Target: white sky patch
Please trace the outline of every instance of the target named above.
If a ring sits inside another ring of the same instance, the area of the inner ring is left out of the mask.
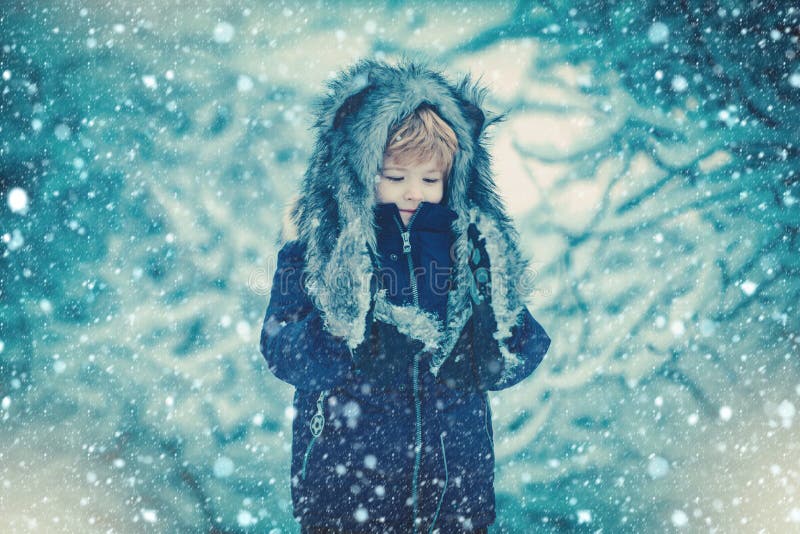
[[[7,203],[12,212],[23,214],[27,213],[29,205],[29,198],[26,190],[20,187],[14,187],[8,192],[7,199]]]
[[[220,44],[225,44],[231,42],[235,34],[235,28],[229,22],[223,21],[218,23],[215,27],[213,31],[213,40]]]
[[[11,400],[10,396],[5,396],[0,403],[0,407],[5,410],[8,410],[11,404]]]
[[[789,76],[788,83],[794,88],[800,88],[800,72],[796,72]]]
[[[292,406],[287,406],[285,410],[284,411],[284,416],[287,420],[291,421],[295,418],[297,414],[297,410]],[[262,419],[263,421],[263,416]]]

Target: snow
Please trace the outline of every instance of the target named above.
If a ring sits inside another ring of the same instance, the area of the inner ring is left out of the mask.
[[[667,25],[662,22],[654,22],[649,28],[647,32],[647,36],[650,43],[655,44],[660,44],[664,43],[668,40],[669,34],[669,29]]]
[[[7,203],[12,212],[15,213],[23,214],[27,213],[29,205],[29,198],[26,190],[20,187],[13,187],[8,191],[7,198]]]
[[[672,89],[677,92],[685,92],[689,87],[688,81],[681,75],[676,75],[672,78],[671,85]]]
[[[246,527],[257,524],[258,519],[252,515],[249,511],[245,510],[240,510],[237,514],[237,522],[238,526],[242,527]]]
[[[682,510],[674,510],[671,515],[671,521],[673,525],[678,528],[686,527],[689,523],[689,519],[686,513]]]
[[[364,456],[364,465],[367,469],[374,470],[377,466],[377,459],[374,455],[370,454]]]
[[[229,458],[225,456],[219,456],[215,461],[213,465],[213,473],[215,477],[220,478],[224,478],[229,476],[233,474],[235,467],[234,462]]]
[[[157,514],[156,510],[152,509],[144,509],[144,508],[140,510],[141,517],[144,521],[148,523],[157,523]]]
[[[592,522],[592,514],[591,510],[585,509],[581,509],[576,511],[577,517],[577,522],[579,525],[584,524],[588,524]]]
[[[355,511],[353,515],[357,522],[362,523],[369,519],[369,515],[367,510],[363,507],[358,507]]]
[[[724,405],[720,407],[719,412],[719,416],[722,421],[728,421],[731,419],[733,412],[731,407],[726,405]]]
[[[222,44],[226,44],[231,42],[235,34],[235,29],[233,25],[225,21],[221,21],[214,27],[213,34],[213,40],[217,43]]]
[[[669,472],[669,462],[661,456],[654,455],[648,460],[647,471],[648,475],[653,479],[657,479],[666,476]]]
[[[798,115],[797,9],[770,10],[758,3],[696,12],[697,27],[650,3],[535,8],[531,24],[519,25],[513,5],[472,3],[467,14],[436,3],[392,11],[376,5],[341,12],[326,5],[223,7],[200,3],[188,16],[177,6],[124,0],[120,9],[81,8],[69,15],[59,3],[4,14],[0,75],[4,213],[0,250],[3,258],[0,393],[3,462],[16,467],[3,474],[5,523],[24,513],[45,531],[59,509],[83,515],[75,526],[60,510],[58,530],[79,532],[89,524],[127,533],[136,519],[153,530],[202,530],[208,516],[219,531],[294,532],[288,471],[293,423],[300,425],[291,387],[271,376],[258,353],[258,337],[271,283],[281,207],[296,190],[314,143],[310,113],[328,75],[360,56],[432,55],[449,73],[471,72],[491,86],[484,105],[492,111],[509,110],[509,121],[493,126],[492,165],[542,289],[530,302],[532,312],[554,336],[551,351],[531,380],[493,395],[499,531],[524,531],[524,517],[544,517],[568,530],[588,520],[592,531],[741,530],[741,520],[776,533],[797,528],[800,512],[796,499],[797,413],[800,391],[797,367],[796,213],[798,209],[796,119]],[[367,443],[345,468],[377,481],[383,456]],[[370,407],[339,398],[340,431],[369,423]],[[393,499],[389,486],[364,484],[356,499]],[[282,324],[272,322],[266,334],[277,334]],[[686,61],[686,53],[714,61]],[[6,529],[26,531],[25,520]]]
[[[63,123],[58,123],[54,128],[54,134],[59,141],[65,141],[71,137],[72,132],[69,126]]]
[[[237,90],[243,93],[253,90],[254,84],[252,78],[246,75],[240,75],[237,80]]]
[[[745,295],[749,296],[753,295],[758,286],[754,281],[746,280],[740,284],[740,288]]]
[[[153,90],[157,89],[158,85],[156,76],[151,74],[147,74],[142,76],[142,82],[146,88]]]

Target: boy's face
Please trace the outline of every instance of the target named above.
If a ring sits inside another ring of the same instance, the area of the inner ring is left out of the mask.
[[[434,161],[426,161],[414,163],[400,163],[390,156],[384,156],[383,167],[376,189],[376,196],[379,203],[394,203],[398,207],[403,223],[407,225],[409,220],[422,201],[437,204],[441,202],[444,192],[444,179],[442,165]]]

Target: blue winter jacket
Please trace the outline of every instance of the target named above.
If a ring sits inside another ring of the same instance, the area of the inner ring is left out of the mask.
[[[305,247],[298,241],[287,242],[279,252],[278,263],[261,337],[261,349],[274,375],[295,387],[291,474],[291,490],[295,516],[304,527],[323,526],[350,532],[462,532],[491,525],[495,519],[493,430],[487,390],[512,386],[533,372],[548,349],[551,338],[524,307],[508,339],[499,343],[492,335],[497,326],[490,311],[474,309],[441,369],[431,365],[432,352],[418,336],[403,334],[393,319],[419,310],[434,323],[447,321],[447,299],[451,286],[454,211],[443,205],[422,203],[406,229],[394,204],[378,204],[374,209],[378,246],[374,260],[373,302],[368,315],[366,339],[353,350],[342,338],[329,334],[319,310],[311,302],[304,283]],[[515,354],[519,364],[504,372],[503,350]],[[383,311],[374,302],[384,298]]]

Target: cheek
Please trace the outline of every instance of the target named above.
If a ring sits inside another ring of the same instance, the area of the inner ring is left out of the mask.
[[[380,203],[385,203],[391,201],[391,189],[388,185],[386,181],[382,180],[376,184],[375,191],[376,200]]]
[[[444,192],[444,186],[441,182],[436,186],[431,188],[431,191],[429,192],[427,201],[431,203],[439,203],[442,201]]]

